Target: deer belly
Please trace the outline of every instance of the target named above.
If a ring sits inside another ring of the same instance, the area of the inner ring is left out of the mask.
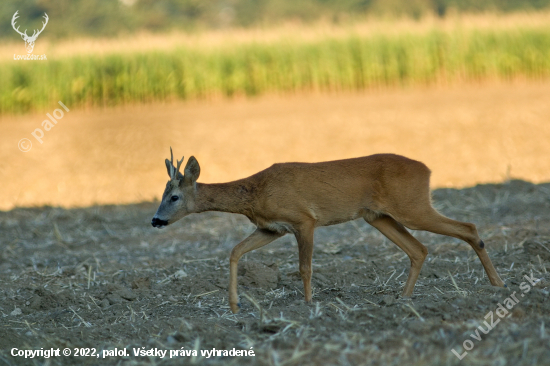
[[[371,221],[380,216],[381,213],[365,208],[352,212],[341,212],[325,217],[321,217],[318,221],[318,226],[327,226],[334,225],[354,220],[359,218],[363,218],[368,221]]]
[[[284,233],[293,233],[294,231],[293,227],[289,223],[283,222],[267,222],[260,228],[265,229],[272,231],[283,234]]]

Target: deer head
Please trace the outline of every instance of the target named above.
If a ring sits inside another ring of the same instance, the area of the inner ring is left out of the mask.
[[[184,158],[177,161],[177,167],[174,167],[172,150],[170,147],[171,155],[171,160],[166,159],[165,162],[168,174],[170,178],[167,184],[159,207],[151,222],[152,226],[159,228],[169,225],[189,214],[194,212],[196,193],[196,182],[200,174],[200,167],[196,159],[192,156],[188,159],[183,176],[179,171]]]
[[[29,37],[26,33],[27,29],[23,32],[19,32],[19,27],[16,28],[16,20],[19,16],[18,15],[18,11],[16,11],[16,12],[12,18],[12,19],[11,23],[14,30],[21,35],[22,38],[25,42],[25,46],[27,50],[28,53],[32,53],[34,46],[36,40],[38,36],[44,29],[47,24],[49,19],[46,12],[44,16],[45,22],[43,22],[43,26],[41,30],[40,31],[36,30],[34,30],[33,35]]]

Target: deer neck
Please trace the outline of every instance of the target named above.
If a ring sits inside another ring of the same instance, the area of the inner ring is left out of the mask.
[[[249,217],[252,214],[253,190],[248,183],[242,180],[228,183],[210,184],[205,184],[197,183],[197,192],[195,204],[195,212],[216,211],[242,214]]]

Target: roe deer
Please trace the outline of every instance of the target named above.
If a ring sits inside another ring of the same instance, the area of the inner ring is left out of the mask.
[[[297,240],[299,253],[299,271],[303,281],[305,300],[310,303],[312,296],[311,283],[314,228],[362,218],[402,249],[410,257],[411,267],[402,295],[411,296],[428,250],[404,228],[423,230],[458,238],[470,244],[479,257],[492,285],[504,286],[490,259],[474,224],[455,221],[440,214],[431,206],[429,184],[430,170],[422,163],[402,156],[390,154],[380,154],[350,159],[315,163],[284,163],[276,164],[247,178],[227,183],[213,184],[196,183],[200,173],[199,163],[192,155],[189,159],[182,175],[179,170],[184,159],[177,161],[177,168],[173,164],[172,149],[171,160],[165,160],[170,179],[167,184],[159,207],[152,221],[152,226],[161,228],[174,222],[189,214],[210,211],[218,211],[242,214],[258,227],[253,233],[233,248],[230,257],[229,301],[232,312],[237,313],[240,307],[237,291],[237,268],[239,259],[246,253],[263,246],[288,233],[294,234]]]

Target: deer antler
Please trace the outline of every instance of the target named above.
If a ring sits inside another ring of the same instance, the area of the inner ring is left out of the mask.
[[[184,159],[184,157],[182,157],[182,159],[177,161],[176,175],[175,173],[175,175],[177,179],[177,174],[178,174],[182,163]]]
[[[43,25],[42,29],[38,31],[39,30],[34,30],[33,35],[29,37],[26,33],[27,29],[26,28],[24,33],[23,33],[19,31],[19,27],[16,28],[16,19],[19,18],[18,14],[18,11],[13,15],[11,23],[14,30],[22,36],[23,36],[25,40],[34,41],[38,36],[45,28],[48,22],[49,18],[45,12],[44,16],[45,22],[42,23]]]
[[[44,30],[48,22],[49,18],[45,12],[44,19],[45,17],[45,22],[41,23],[43,24],[43,28],[39,31],[35,30],[32,36],[30,37],[36,39],[40,33]]]
[[[14,30],[22,36],[28,37],[27,33],[26,35],[26,29],[25,32],[23,33],[19,31],[19,27],[16,28],[16,19],[19,18],[18,13],[18,11],[15,11],[17,12],[13,15],[11,23]]]
[[[173,180],[175,175],[174,169],[173,158],[173,154],[171,146],[170,149],[171,156],[170,163],[170,176],[171,180]]]
[[[182,163],[184,159],[184,157],[183,156],[181,160],[177,160],[177,168],[174,168],[172,148],[170,146],[171,157],[171,161],[170,159],[171,164],[170,173],[171,180],[176,180]]]

